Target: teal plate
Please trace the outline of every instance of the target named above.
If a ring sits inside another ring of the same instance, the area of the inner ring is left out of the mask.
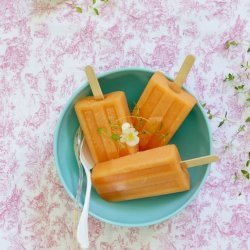
[[[167,219],[179,212],[192,201],[193,198],[197,195],[205,181],[209,170],[209,165],[203,165],[205,166],[193,168],[189,170],[191,181],[191,189],[185,192],[173,194],[116,203],[107,202],[100,197],[92,187],[92,189],[89,213],[96,218],[109,223],[124,226],[144,226],[158,223]],[[74,104],[81,98],[85,96],[91,95],[90,86],[85,82],[73,95],[66,104],[62,112],[58,121],[54,137],[54,155],[56,167],[62,183],[67,192],[72,199],[75,197],[78,180],[78,168],[74,153],[73,144],[75,133],[79,125],[74,109]],[[172,139],[170,143],[176,144],[183,160],[197,157],[207,155],[211,153],[211,136],[207,119],[205,114],[201,106],[197,104]],[[107,93],[120,90],[126,92],[127,100],[131,110],[139,98],[147,83],[154,71],[142,69],[134,68],[132,69],[126,69],[109,72],[98,77],[103,93]],[[83,206],[83,196],[80,202]]]

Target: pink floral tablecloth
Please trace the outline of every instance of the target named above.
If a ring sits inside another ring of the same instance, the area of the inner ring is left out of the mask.
[[[90,1],[79,1],[75,3],[82,8],[82,13],[76,11],[73,2],[65,1],[53,1],[49,4],[41,0],[1,0],[0,7],[0,249],[16,250],[23,249],[73,249],[75,240],[73,236],[73,212],[74,205],[61,184],[55,169],[53,158],[53,132],[61,110],[71,95],[86,79],[83,69],[87,64],[93,64],[98,74],[113,69],[136,66],[160,70],[174,76],[186,55],[190,53],[195,54],[197,58],[195,65],[188,79],[187,86],[205,107],[211,122],[215,152],[220,156],[220,161],[213,165],[205,185],[193,202],[177,215],[165,222],[152,226],[137,228],[125,228],[104,223],[92,217],[89,218],[90,240],[90,249],[112,250],[129,249],[151,250],[158,249],[167,250],[178,249],[250,249],[250,216],[249,153],[250,149],[249,96],[249,75],[242,79],[237,78],[248,71],[250,32],[250,4],[248,0],[174,1],[129,1],[111,1],[98,7],[99,15],[96,15]]]

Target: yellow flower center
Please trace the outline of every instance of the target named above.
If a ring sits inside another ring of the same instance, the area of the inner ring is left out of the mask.
[[[134,140],[134,134],[133,133],[129,133],[127,136],[128,140],[130,141]]]

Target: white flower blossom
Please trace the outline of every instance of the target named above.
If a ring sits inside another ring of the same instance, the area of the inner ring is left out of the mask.
[[[122,126],[122,134],[120,136],[120,142],[125,143],[129,146],[132,147],[138,144],[139,142],[138,131],[134,128],[128,123],[123,123]]]

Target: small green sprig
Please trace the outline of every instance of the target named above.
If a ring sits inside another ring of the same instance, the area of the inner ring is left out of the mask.
[[[242,172],[243,176],[249,180],[250,178],[250,174],[247,170],[241,169],[241,174]]]
[[[234,122],[230,120],[227,117],[228,112],[226,111],[223,117],[213,114],[212,114],[210,109],[207,109],[207,115],[208,119],[213,120],[211,119],[216,118],[220,120],[221,120],[218,125],[218,127],[221,127],[226,121],[230,122]],[[206,108],[207,103],[206,105],[206,103],[202,103],[201,105],[205,110]]]
[[[245,167],[243,167],[240,171],[243,177],[249,180],[250,180],[250,173],[248,169],[249,169],[250,165],[250,150],[248,153],[248,159],[246,160]],[[234,174],[234,185],[239,178],[238,174],[236,171]]]
[[[246,161],[245,165],[240,171],[243,177],[249,180],[250,180],[250,173],[249,169],[250,165],[250,150],[248,153],[248,157]],[[239,179],[238,176],[238,175],[235,171],[234,178],[234,183]]]
[[[211,119],[214,117],[213,113],[212,115],[210,110],[208,110],[207,113],[208,119],[212,120]]]
[[[120,135],[118,134],[112,134],[111,137],[114,141],[119,141],[120,137]]]
[[[76,12],[81,13],[83,13],[83,9],[81,7],[77,6],[75,7],[76,11]]]
[[[248,71],[250,68],[249,62],[247,61],[241,64],[241,68],[245,70],[246,71]]]
[[[111,139],[115,141],[119,141],[120,137],[120,134],[116,132],[115,132],[111,129],[112,130],[111,133],[112,134],[108,134],[105,129],[106,128],[100,127],[98,128],[97,129],[98,134],[99,134],[106,137]]]
[[[226,82],[230,81],[234,81],[235,77],[233,73],[230,73],[226,76],[225,77],[223,81]]]
[[[230,142],[226,144],[224,148],[225,151],[231,147],[234,141],[241,132],[245,131],[245,129],[246,125],[244,124],[245,125],[240,125],[235,134],[232,136],[230,141],[228,141]]]
[[[224,78],[223,81],[231,84],[235,91],[235,94],[238,94],[245,95],[245,106],[248,107],[250,106],[250,93],[249,89],[247,89],[248,84],[247,84],[250,79],[250,64],[249,60],[247,60],[240,64],[242,71],[244,72],[241,72],[237,74],[233,72],[228,73]],[[250,52],[250,44],[245,42],[239,42],[234,40],[230,40],[225,43],[225,47],[228,51],[231,47],[235,47],[241,45],[244,49],[245,47],[247,48],[245,52],[249,54]]]
[[[244,91],[245,84],[242,84],[242,77],[244,76],[240,75],[237,75],[237,80],[234,74],[232,73],[230,73],[224,77],[223,81],[226,82],[232,83],[232,85],[233,85],[236,92],[239,93],[243,91]],[[247,73],[247,78],[249,77],[249,73]],[[241,82],[237,84],[236,82]]]
[[[99,4],[98,4],[97,0],[92,0],[92,4],[89,5],[89,10],[93,11],[95,15],[99,15],[100,14],[99,10],[97,6],[101,5]],[[83,9],[82,7],[77,5],[73,2],[66,2],[68,6],[69,5],[75,9],[77,13],[83,14],[81,13],[83,13]],[[99,3],[104,4],[106,4],[110,1],[108,0],[100,0]]]
[[[96,15],[100,15],[99,9],[97,8],[97,4],[98,5],[96,0],[92,0],[92,6],[91,4],[90,9],[92,9],[95,14]],[[108,0],[100,0],[100,3],[105,4],[106,4],[110,1]]]
[[[83,8],[82,7],[78,5],[72,0],[73,1],[61,1],[63,4],[63,2],[68,6],[73,9],[78,13],[83,13]]]
[[[143,118],[140,116],[140,109],[136,103],[135,106],[131,113],[133,113],[134,117],[136,120],[135,127],[138,131],[141,130],[140,134],[145,135],[155,135],[159,136],[161,140],[163,140],[164,145],[166,141],[169,134],[168,132],[163,132],[163,123],[161,119],[159,122],[158,122],[153,119],[152,120]],[[156,127],[151,131],[144,129],[143,127],[145,124],[145,122],[150,123],[152,123],[157,122],[157,126],[153,126]]]
[[[218,127],[221,127],[227,119],[227,112],[226,112],[223,119],[222,120],[219,124]]]
[[[240,43],[234,40],[228,40],[227,42],[226,40],[225,46],[224,44],[225,49],[229,49],[231,47],[237,47],[239,44]]]
[[[237,91],[241,91],[244,90],[245,85],[243,83],[242,85],[238,85],[233,88]]]
[[[96,8],[94,7],[92,8],[96,15],[99,15],[99,10]]]
[[[163,140],[163,144],[164,143],[166,142],[169,135],[169,133],[163,130],[163,123],[164,122],[153,119],[148,119],[138,116],[139,112],[139,111],[134,113],[137,115],[124,116],[114,121],[109,121],[109,126],[111,130],[111,133],[106,131],[107,130],[103,127],[99,127],[97,130],[98,134],[102,135],[115,141],[118,142],[120,141],[122,133],[122,130],[121,121],[127,120],[128,118],[133,119],[134,127],[136,131],[141,131],[137,134],[140,135],[156,135]],[[147,127],[147,129],[141,127],[148,123],[149,127]],[[138,129],[138,125],[139,123],[139,127]]]

